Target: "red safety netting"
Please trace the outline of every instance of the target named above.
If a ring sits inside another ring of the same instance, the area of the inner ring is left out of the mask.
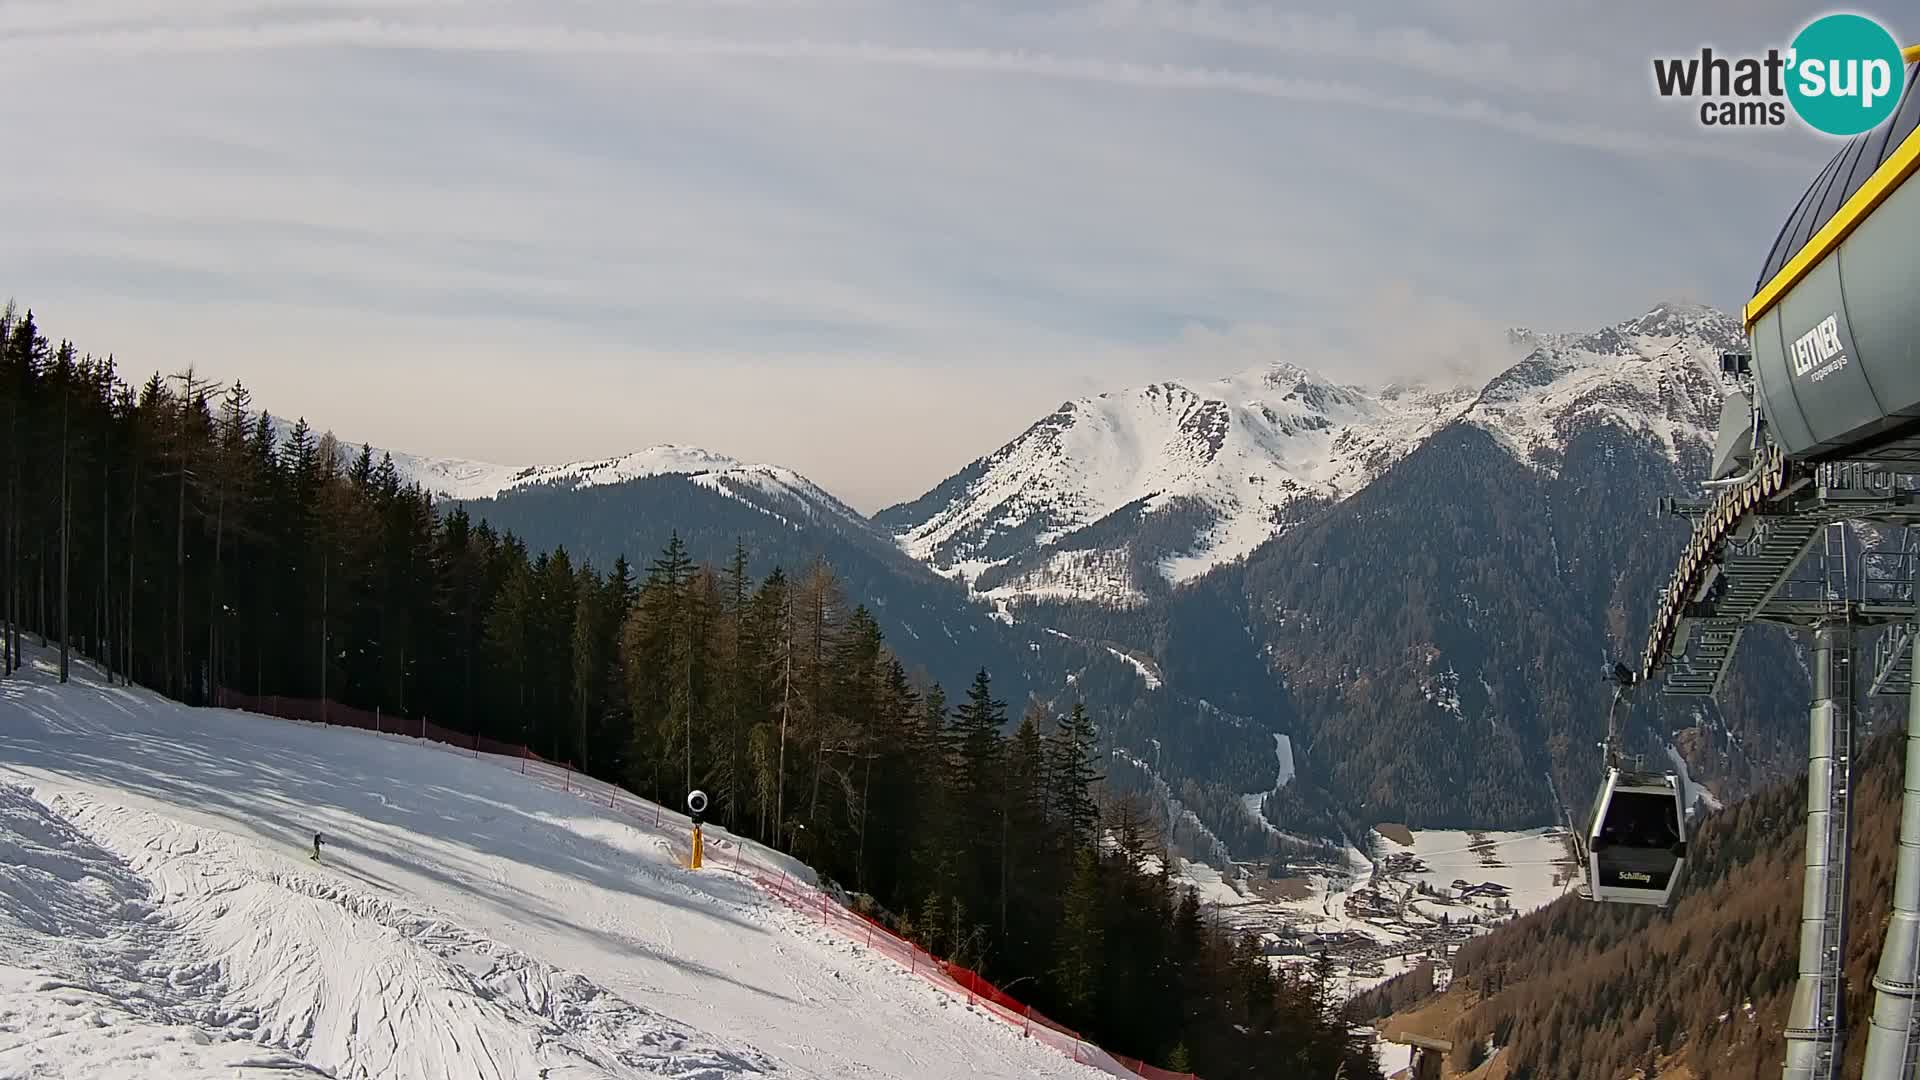
[[[1101,1050],[1071,1029],[1054,1022],[969,969],[936,958],[875,920],[839,904],[830,893],[805,883],[783,871],[747,859],[747,843],[710,834],[703,866],[736,871],[794,910],[888,958],[941,989],[966,998],[969,1004],[1080,1062],[1118,1076],[1157,1080],[1200,1080],[1194,1074],[1173,1072]],[[518,771],[546,787],[569,792],[629,816],[652,831],[675,833],[675,856],[684,866],[692,843],[685,819],[616,786],[581,774],[570,765],[548,761],[523,746],[444,728],[422,718],[397,717],[320,700],[248,695],[220,688],[215,701],[222,707],[311,722],[421,739],[476,756],[491,755],[508,759]]]
[[[527,756],[529,752],[524,746],[442,727],[425,719],[401,716],[351,707],[326,699],[304,699],[273,696],[252,696],[221,687],[216,693],[216,703],[223,707],[309,722],[419,738],[478,754],[489,754],[517,758]]]
[[[1149,1080],[1199,1080],[1191,1074],[1172,1072],[1110,1054],[1083,1039],[1077,1032],[1048,1018],[969,969],[937,959],[870,918],[847,909],[827,893],[795,880],[790,876],[756,868],[750,874],[762,888],[802,914],[890,958],[914,974],[953,994],[966,997],[970,1004],[1080,1062],[1121,1077],[1140,1077]]]
[[[1145,1080],[1197,1080],[1194,1074],[1177,1072],[1153,1066],[1139,1060],[1117,1055],[1111,1056],[1124,1067]]]

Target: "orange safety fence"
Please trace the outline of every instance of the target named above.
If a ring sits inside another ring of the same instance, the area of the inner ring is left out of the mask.
[[[878,922],[837,902],[830,893],[807,884],[782,871],[746,862],[746,843],[736,840],[710,840],[705,866],[737,872],[795,911],[884,956],[920,977],[1067,1056],[1115,1076],[1157,1080],[1200,1080],[1195,1074],[1175,1072],[1110,1053],[1083,1039],[1079,1033],[1044,1016],[970,969],[936,958]],[[679,815],[667,815],[660,806],[612,784],[589,777],[566,764],[549,761],[523,746],[444,728],[422,718],[398,717],[323,700],[247,695],[219,687],[215,702],[221,707],[291,719],[426,740],[476,757],[483,754],[512,759],[518,771],[546,787],[568,792],[631,817],[655,831],[687,829]]]

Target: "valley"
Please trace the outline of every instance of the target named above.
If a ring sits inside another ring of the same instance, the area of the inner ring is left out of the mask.
[[[1366,852],[1350,846],[1339,858],[1306,858],[1280,863],[1235,865],[1227,875],[1182,859],[1176,878],[1192,884],[1220,920],[1235,931],[1253,934],[1274,965],[1309,969],[1320,962],[1351,998],[1425,963],[1444,968],[1459,945],[1566,896],[1580,879],[1570,835],[1559,827],[1508,833],[1446,830],[1418,831],[1385,823],[1366,834]]]
[[[1593,523],[1625,520],[1698,476],[1719,386],[1702,368],[1730,325],[1717,311],[1666,306],[1597,333],[1545,338],[1491,381],[1422,399],[1435,422],[1382,452],[1350,491],[1336,482],[1263,505],[1259,539],[1223,556],[1216,531],[1180,532],[1152,498],[1068,531],[1023,524],[1032,553],[1062,543],[1125,587],[1091,594],[975,556],[944,565],[941,545],[859,512],[795,471],[678,445],[559,466],[497,466],[348,448],[229,398],[211,429],[261,460],[228,549],[223,487],[174,508],[210,516],[213,554],[245,568],[226,601],[257,629],[230,639],[211,621],[202,662],[225,689],[252,676],[326,713],[330,696],[392,716],[448,718],[474,740],[593,768],[657,799],[678,788],[711,787],[730,825],[814,867],[823,882],[934,954],[1033,985],[1049,1010],[1093,1025],[1125,1053],[1188,1061],[1184,1030],[1153,1025],[1156,971],[1102,947],[1103,994],[1023,938],[1063,951],[1130,938],[1209,957],[1195,980],[1259,971],[1252,993],[1365,1003],[1445,992],[1457,966],[1566,894],[1576,879],[1562,793],[1591,791],[1608,684],[1595,676],[1645,619],[1645,596],[1683,528],[1670,521],[1621,537]],[[1733,803],[1791,762],[1806,673],[1784,639],[1755,633],[1721,705],[1646,700],[1621,718],[1629,753],[1674,766],[1696,811]],[[1391,392],[1334,387],[1282,364],[1267,379],[1324,456],[1407,426]],[[131,671],[186,702],[198,695],[188,660],[151,649],[170,633],[149,605]],[[1312,1053],[1348,1063],[1370,1053],[1323,1013]],[[1262,1037],[1213,1021],[1210,1062],[1257,1054]],[[128,467],[127,480],[155,516],[152,474]],[[1226,476],[1255,476],[1246,446],[1218,464]],[[1363,475],[1326,456],[1299,476]],[[1086,429],[1135,448],[1151,444],[1110,423]],[[103,610],[115,599],[109,577],[84,582]],[[927,847],[945,846],[966,870],[956,879]],[[177,571],[218,598],[224,578]],[[1199,407],[1162,385],[1141,400],[1159,401]],[[804,749],[783,755],[793,720]],[[1098,506],[1095,490],[1060,505]]]
[[[1757,6],[1101,0],[1029,4],[359,0],[0,0],[0,107],[18,162],[1,176],[0,514],[0,1080],[747,1080],[1920,1080],[1920,277],[1920,40],[1911,16]]]
[[[1561,821],[1558,792],[1588,789],[1596,775],[1591,746],[1606,708],[1599,672],[1633,646],[1655,579],[1686,527],[1651,514],[1660,496],[1686,493],[1703,467],[1722,392],[1711,364],[1740,334],[1730,316],[1694,305],[1669,303],[1590,333],[1510,332],[1515,361],[1483,383],[1349,387],[1285,361],[1208,382],[1168,382],[1071,401],[920,496],[865,517],[793,470],[677,445],[560,466],[500,466],[396,454],[398,471],[477,517],[601,566],[617,555],[644,560],[678,534],[696,560],[724,566],[742,547],[755,574],[824,559],[846,580],[848,600],[866,604],[902,658],[951,691],[984,665],[1016,701],[1056,712],[1078,699],[1096,715],[1116,783],[1165,803],[1167,824],[1191,817],[1189,855],[1216,864],[1267,861],[1299,842],[1338,842],[1385,818],[1426,828],[1520,830]],[[1803,678],[1781,639],[1758,632],[1724,703],[1688,709],[1656,701],[1627,730],[1642,757],[1680,761],[1710,799],[1736,799],[1789,763]],[[1624,539],[1591,525],[1615,519],[1647,522]],[[1275,738],[1285,741],[1290,761],[1275,779]]]

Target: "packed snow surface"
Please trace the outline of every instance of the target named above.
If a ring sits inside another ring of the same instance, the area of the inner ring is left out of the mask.
[[[892,964],[793,913],[723,866],[684,872],[665,834],[517,774],[506,759],[474,758],[431,743],[177,705],[140,690],[106,687],[84,666],[75,684],[58,687],[40,653],[21,677],[0,684],[0,1031],[0,1076],[181,1077],[315,1076],[441,1080],[789,1077],[1082,1077],[1099,1076]],[[771,851],[741,848],[750,863],[805,873]],[[314,831],[326,837],[320,861],[308,859]],[[733,841],[716,830],[708,852],[727,852]]]

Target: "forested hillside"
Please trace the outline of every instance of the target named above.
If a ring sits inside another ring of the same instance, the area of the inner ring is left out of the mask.
[[[848,595],[861,598],[908,672],[957,687],[983,666],[993,671],[999,694],[1018,710],[1031,699],[1058,713],[1083,701],[1100,726],[1102,751],[1124,750],[1109,778],[1117,787],[1153,796],[1158,815],[1175,824],[1175,839],[1190,856],[1226,864],[1225,846],[1239,859],[1258,859],[1275,848],[1276,836],[1245,814],[1244,797],[1269,790],[1277,775],[1272,735],[1287,728],[1283,693],[1251,687],[1232,700],[1255,703],[1244,709],[1222,703],[1220,683],[1198,684],[1195,694],[1149,685],[1137,669],[1114,652],[1125,641],[1096,626],[1091,633],[1064,637],[1049,610],[1025,610],[1014,623],[908,556],[868,522],[778,490],[728,483],[724,477],[667,474],[592,486],[533,484],[464,504],[469,512],[523,537],[532,548],[565,548],[573,557],[603,564],[623,551],[655,551],[677,536],[693,561],[727,566],[744,540],[748,573],[760,578],[777,566],[797,567],[825,560]],[[1294,833],[1336,835],[1324,812],[1295,812],[1271,819]],[[1161,799],[1150,775],[1128,762],[1149,761],[1168,785]],[[1193,811],[1200,825],[1184,820],[1181,809]],[[1248,678],[1262,679],[1257,665],[1249,665]]]
[[[1385,820],[1435,827],[1519,828],[1558,822],[1562,800],[1577,804],[1597,778],[1608,699],[1604,674],[1613,659],[1637,657],[1650,606],[1688,527],[1684,520],[1653,516],[1659,495],[1683,495],[1704,461],[1694,451],[1670,461],[1642,436],[1596,421],[1567,432],[1564,452],[1551,472],[1524,466],[1479,427],[1461,424],[1444,429],[1369,486],[1257,552],[1174,593],[1166,603],[1122,612],[1048,603],[1030,607],[1072,632],[1126,642],[1158,658],[1170,688],[1206,686],[1214,703],[1290,733],[1303,783],[1318,785],[1353,829]],[[1663,762],[1667,745],[1685,745],[1696,776],[1730,799],[1781,774],[1794,760],[1806,677],[1787,635],[1761,626],[1748,634],[1727,691],[1719,702],[1640,695],[1624,726],[1633,751]]]
[[[762,577],[776,566],[800,567],[824,558],[847,590],[867,604],[908,665],[950,685],[959,685],[982,665],[992,669],[1006,699],[1024,703],[1033,692],[1049,694],[1061,686],[1061,670],[1087,663],[1085,651],[1036,629],[1006,626],[968,598],[963,587],[935,575],[857,517],[822,513],[793,499],[750,488],[716,490],[703,476],[661,475],[615,484],[575,488],[559,485],[529,486],[465,504],[469,513],[517,534],[538,550],[564,547],[574,556],[605,565],[623,552],[657,552],[676,534],[693,560],[724,565],[744,540],[749,558],[748,572]]]
[[[1744,340],[1741,325],[1723,313],[1690,305],[1662,304],[1632,319],[1584,336],[1554,336],[1464,400],[1368,483],[1335,502],[1300,500],[1297,517],[1273,523],[1276,539],[1153,602],[1120,609],[1041,598],[1018,608],[1076,635],[1109,640],[1155,660],[1169,690],[1203,696],[1219,708],[1291,736],[1303,792],[1288,796],[1293,807],[1322,802],[1354,829],[1394,820],[1420,827],[1514,828],[1557,823],[1597,778],[1608,699],[1603,675],[1615,659],[1637,664],[1651,605],[1687,535],[1688,521],[1655,512],[1662,496],[1695,498],[1722,397],[1712,358]],[[1807,680],[1786,635],[1760,626],[1746,636],[1741,659],[1720,701],[1643,699],[1625,724],[1632,752],[1662,763],[1670,746],[1682,751],[1694,776],[1727,801],[1783,776],[1796,759]]]
[[[1144,814],[1128,801],[1100,798],[1103,767],[1092,719],[1083,709],[1032,710],[1011,735],[987,670],[978,670],[957,706],[937,683],[917,682],[890,651],[874,618],[823,562],[749,575],[745,549],[717,567],[692,560],[677,535],[639,571],[618,554],[596,569],[559,548],[544,552],[459,510],[441,516],[421,489],[401,484],[391,464],[295,422],[285,440],[238,382],[220,385],[191,369],[128,386],[113,363],[49,341],[30,315],[0,316],[1,584],[7,674],[19,663],[23,634],[58,643],[63,671],[76,651],[120,677],[202,704],[222,685],[258,695],[327,698],[524,744],[676,805],[692,785],[709,790],[721,825],[796,853],[870,902],[933,952],[971,965],[1115,1050],[1216,1078],[1273,1075],[1377,1076],[1322,983],[1274,974],[1252,946],[1213,929],[1146,856],[1162,853]]]
[[[1657,495],[1684,492],[1684,470],[1650,453],[1645,443],[1610,426],[1597,425],[1572,435],[1557,474],[1527,469],[1492,445],[1491,435],[1464,425],[1442,433],[1375,485],[1248,565],[1243,588],[1269,602],[1252,610],[1255,632],[1313,724],[1312,760],[1331,788],[1378,819],[1515,828],[1557,819],[1556,793],[1588,791],[1596,780],[1609,693],[1602,676],[1612,658],[1636,657],[1649,608],[1687,523],[1653,516]],[[1749,694],[1726,707],[1640,694],[1625,729],[1636,750],[1657,761],[1681,729],[1711,724],[1695,753],[1703,776],[1733,781],[1729,795],[1790,756],[1805,684],[1777,634],[1754,633],[1738,673]]]
[[[1455,965],[1455,992],[1471,1004],[1454,1032],[1454,1067],[1463,1071],[1480,1062],[1488,1039],[1501,1050],[1511,1080],[1615,1080],[1670,1057],[1686,1063],[1697,1076],[1737,1080],[1778,1075],[1785,1021],[1794,985],[1801,899],[1806,786],[1804,778],[1754,797],[1709,818],[1691,845],[1684,893],[1670,910],[1655,911],[1566,899],[1462,947]],[[1871,742],[1858,759],[1850,912],[1853,930],[1847,960],[1850,1077],[1859,1077],[1882,929],[1886,918],[1898,829],[1903,739],[1888,735]],[[1375,1014],[1409,1008],[1431,993],[1409,982],[1384,987],[1360,1003]]]

